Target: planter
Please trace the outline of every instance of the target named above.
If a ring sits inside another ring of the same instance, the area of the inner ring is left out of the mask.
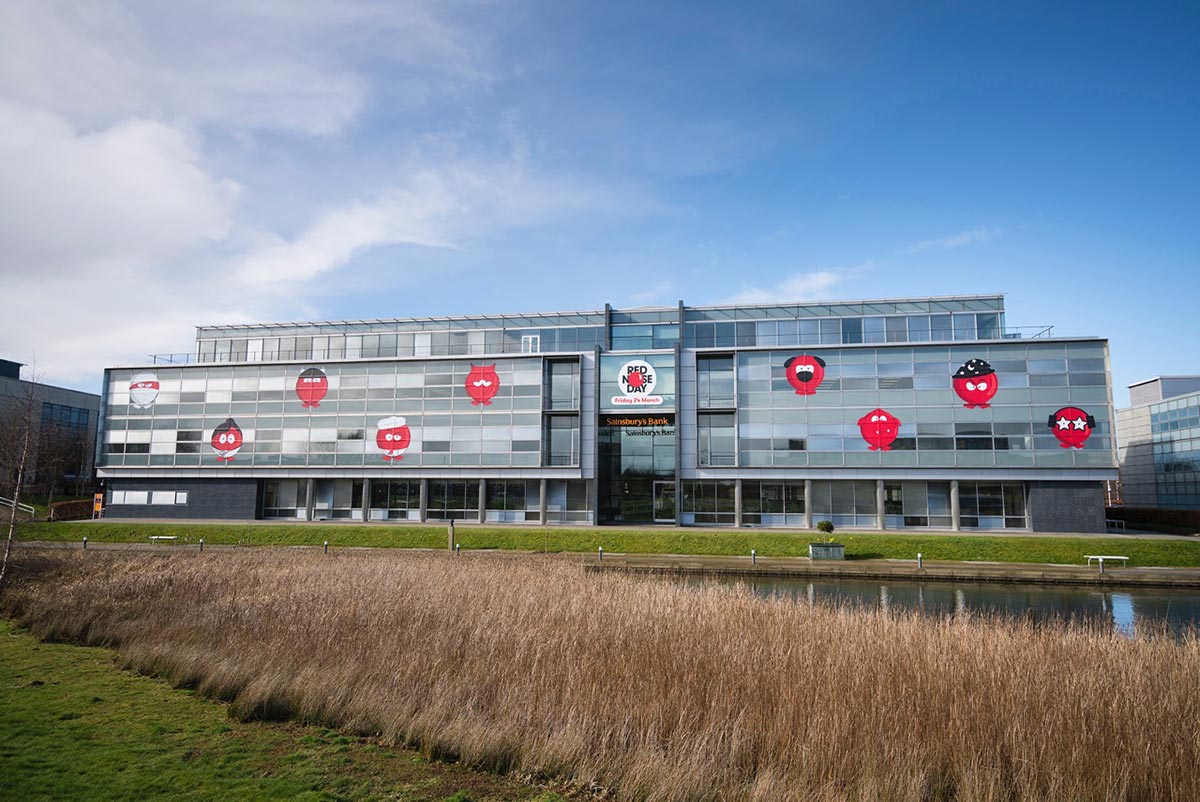
[[[845,560],[845,549],[844,544],[838,543],[809,543],[809,557],[813,560]]]

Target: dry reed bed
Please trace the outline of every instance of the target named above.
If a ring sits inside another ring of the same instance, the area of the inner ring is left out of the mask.
[[[1047,627],[982,618],[937,620],[761,599],[740,588],[696,588],[611,575],[588,575],[561,560],[384,552],[329,555],[259,550],[164,557],[97,553],[26,557],[3,600],[4,610],[40,636],[116,646],[127,665],[231,702],[239,716],[293,717],[419,745],[430,753],[488,767],[599,783],[622,800],[1198,800],[1200,788],[1200,642],[1160,636],[1131,641],[1084,626]]]

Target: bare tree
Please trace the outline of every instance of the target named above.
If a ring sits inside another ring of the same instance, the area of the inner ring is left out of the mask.
[[[34,449],[35,441],[40,421],[37,415],[38,401],[33,384],[18,385],[24,389],[0,399],[0,474],[11,487],[11,503],[3,559],[0,565],[0,590],[6,581],[13,539],[17,529],[20,501]]]

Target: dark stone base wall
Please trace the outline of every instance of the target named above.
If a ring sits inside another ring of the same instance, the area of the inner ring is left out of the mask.
[[[1106,532],[1105,519],[1105,502],[1102,482],[1042,481],[1030,481],[1028,485],[1028,508],[1030,527],[1034,532],[1067,532],[1102,533]]]
[[[256,518],[259,508],[259,482],[255,479],[148,479],[144,480],[112,479],[107,482],[109,489],[124,491],[188,491],[188,503],[184,505],[108,505],[105,511],[105,518],[140,519],[153,518],[251,520]]]

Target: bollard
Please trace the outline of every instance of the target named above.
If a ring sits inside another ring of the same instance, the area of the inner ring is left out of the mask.
[[[87,536],[83,536],[83,542],[82,546],[85,551],[86,549],[88,544],[88,540]]]
[[[461,556],[461,545],[456,543],[454,546],[454,548],[456,556]]]
[[[752,564],[756,564],[756,551],[755,549],[751,549],[750,554],[752,560]]]
[[[602,561],[603,557],[603,547],[601,546],[602,547],[598,547],[599,560]]]
[[[448,548],[453,551],[455,544],[455,529],[454,520],[450,519],[448,527]]]
[[[199,538],[199,551],[203,553],[204,545],[204,541],[202,537],[200,540]]]
[[[324,554],[328,554],[328,542],[326,539],[323,544],[323,550]]]
[[[1099,574],[1102,575],[1104,574],[1104,562],[1102,559],[1098,561],[1099,565]]]
[[[923,557],[922,553],[917,553],[917,565],[919,569],[923,569]]]

